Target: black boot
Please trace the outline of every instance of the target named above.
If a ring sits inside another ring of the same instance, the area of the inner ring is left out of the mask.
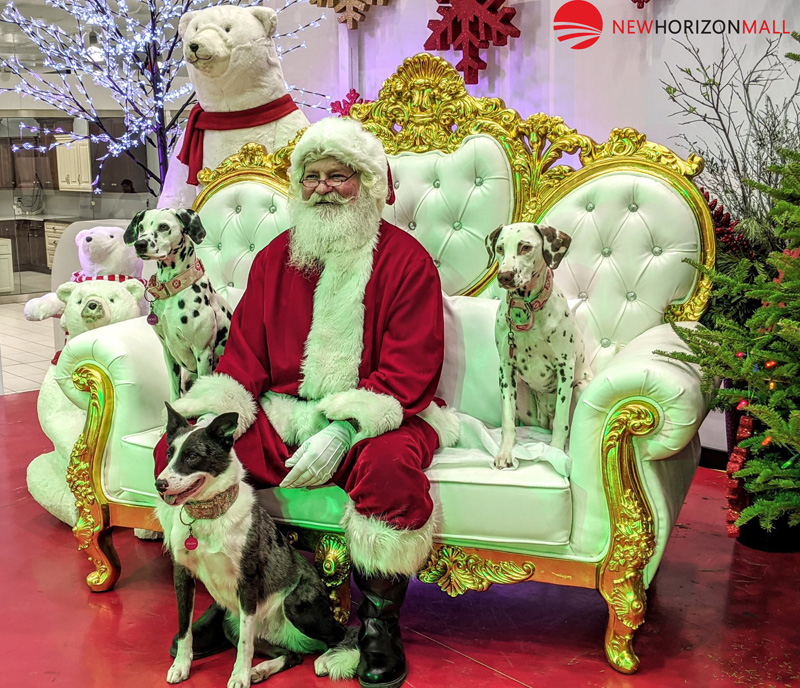
[[[407,589],[409,581],[409,576],[364,575],[354,568],[354,579],[363,596],[356,613],[361,621],[358,637],[360,656],[357,673],[361,686],[369,688],[397,688],[403,684],[407,671],[399,624],[400,611]]]
[[[212,604],[200,618],[192,624],[192,637],[193,659],[199,659],[220,653],[233,646],[226,636],[224,626],[226,611],[216,603]],[[174,658],[177,652],[177,633],[168,652]]]

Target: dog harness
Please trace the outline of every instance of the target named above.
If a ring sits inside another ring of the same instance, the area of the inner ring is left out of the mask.
[[[158,316],[154,313],[152,304],[156,300],[165,300],[175,295],[189,287],[201,279],[205,275],[204,267],[200,259],[196,259],[190,268],[173,278],[167,282],[159,282],[155,275],[151,276],[146,290],[150,304],[150,313],[146,319],[149,324],[154,325],[158,323]]]
[[[514,359],[516,352],[516,347],[514,339],[514,332],[523,332],[532,329],[535,318],[535,313],[544,307],[552,293],[552,270],[548,268],[545,284],[539,292],[523,297],[512,295],[510,291],[507,298],[508,307],[506,318],[509,329],[508,339],[509,347],[509,358]]]
[[[245,110],[228,112],[206,112],[198,103],[193,107],[187,120],[183,146],[178,155],[178,160],[189,167],[187,184],[198,186],[197,174],[203,167],[204,130],[222,131],[249,128],[277,121],[298,109],[291,96],[287,94],[266,104]]]
[[[190,551],[195,550],[199,544],[193,533],[193,524],[196,519],[215,519],[225,514],[237,499],[239,491],[239,483],[237,482],[227,489],[208,500],[202,501],[189,501],[184,504],[179,515],[181,523],[188,526],[189,534],[184,543],[185,548]],[[184,510],[193,520],[188,523],[184,523],[182,515]]]

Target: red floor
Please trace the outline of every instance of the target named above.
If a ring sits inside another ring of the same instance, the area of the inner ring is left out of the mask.
[[[601,644],[606,620],[606,605],[595,592],[536,584],[501,586],[451,599],[434,586],[412,583],[404,610],[404,635],[410,668],[407,687],[510,688],[514,686],[598,686],[620,688],[695,686],[800,686],[800,554],[765,554],[746,548],[723,535],[723,475],[702,468],[698,473],[650,595],[647,622],[639,631],[635,647],[642,663],[639,673],[631,677],[616,673],[606,664]],[[5,509],[7,527],[0,581],[6,593],[0,642],[5,649],[0,685],[33,688],[48,686],[100,688],[139,688],[163,685],[171,661],[166,650],[177,625],[169,564],[158,543],[138,541],[126,530],[114,535],[124,570],[114,592],[91,594],[83,583],[90,566],[76,551],[71,532],[34,503],[25,488],[25,466],[33,457],[51,448],[36,422],[36,392],[0,397],[0,453],[8,467],[0,476],[0,506]],[[234,660],[234,650],[195,663],[186,688],[224,687]],[[309,658],[301,666],[268,679],[274,688],[328,686],[329,680],[315,678]]]

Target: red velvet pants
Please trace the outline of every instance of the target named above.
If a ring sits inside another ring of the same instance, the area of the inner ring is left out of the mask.
[[[397,529],[417,529],[423,526],[431,516],[433,504],[429,494],[429,482],[422,470],[430,464],[433,453],[438,447],[438,436],[429,424],[415,416],[404,421],[400,428],[377,437],[360,441],[351,448],[331,480],[347,493],[360,514],[380,518]],[[279,485],[288,472],[284,462],[293,454],[294,448],[286,446],[270,424],[260,406],[255,423],[234,444],[237,456],[248,473],[249,481],[255,488],[267,488]],[[156,477],[166,466],[166,440],[164,436],[154,450]]]

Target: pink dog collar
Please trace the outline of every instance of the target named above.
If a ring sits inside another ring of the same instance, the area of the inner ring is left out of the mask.
[[[507,298],[508,308],[506,317],[507,323],[510,329],[517,332],[528,331],[533,327],[536,312],[542,309],[549,299],[552,293],[552,270],[548,268],[545,284],[539,292],[526,297],[514,296],[510,291]]]

